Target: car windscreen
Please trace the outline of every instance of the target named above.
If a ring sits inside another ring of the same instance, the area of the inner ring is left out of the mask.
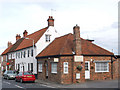
[[[24,72],[24,75],[34,75],[32,73],[28,72]]]
[[[15,71],[9,71],[6,73],[11,74],[15,74]]]

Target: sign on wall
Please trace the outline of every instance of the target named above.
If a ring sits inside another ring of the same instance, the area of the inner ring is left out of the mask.
[[[59,62],[59,58],[54,58],[54,62]]]
[[[77,62],[83,62],[83,56],[74,56],[74,61]]]
[[[76,73],[76,79],[80,79],[80,73]]]

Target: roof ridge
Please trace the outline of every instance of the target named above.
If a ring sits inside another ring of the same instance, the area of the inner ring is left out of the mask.
[[[68,42],[68,38],[70,37],[70,35],[72,35],[70,32],[69,34],[63,36],[67,36],[67,40],[65,42],[62,48],[61,48],[61,50],[60,50],[60,56],[62,53],[67,42]],[[67,36],[68,35],[68,36]]]
[[[93,43],[90,44],[92,44],[99,48],[104,50],[112,54],[115,54],[111,52],[110,51],[105,49],[106,48],[100,47],[100,46]],[[89,40],[88,42],[90,43]]]
[[[67,33],[69,34],[66,34],[62,36],[57,37],[54,39],[58,39],[71,34],[72,36],[72,33]]]
[[[44,28],[43,28],[32,33],[26,36],[27,37],[33,34],[45,29],[49,27],[48,26]]]

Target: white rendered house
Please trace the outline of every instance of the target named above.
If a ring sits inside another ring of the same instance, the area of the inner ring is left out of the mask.
[[[11,49],[9,50],[7,54],[8,56],[8,62],[12,60],[14,61],[11,61],[15,63],[14,64],[15,69],[14,67],[15,70],[24,71],[31,71],[35,74],[37,74],[37,61],[35,57],[47,46],[57,37],[59,37],[59,35],[55,29],[54,26],[54,20],[52,16],[49,16],[48,21],[47,19],[48,23],[48,26],[45,28],[39,30],[33,33],[28,35],[28,33],[25,29],[24,33],[23,31],[23,35],[22,39],[21,36],[17,34],[16,39],[16,43],[12,45]],[[9,65],[10,68],[13,65]]]

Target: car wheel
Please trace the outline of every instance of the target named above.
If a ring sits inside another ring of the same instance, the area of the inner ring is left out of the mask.
[[[9,77],[7,75],[7,80],[9,80]]]
[[[35,83],[35,81],[32,82]]]
[[[23,81],[24,80],[20,79],[20,82],[23,83]]]
[[[15,78],[16,83],[17,81],[17,79]]]

